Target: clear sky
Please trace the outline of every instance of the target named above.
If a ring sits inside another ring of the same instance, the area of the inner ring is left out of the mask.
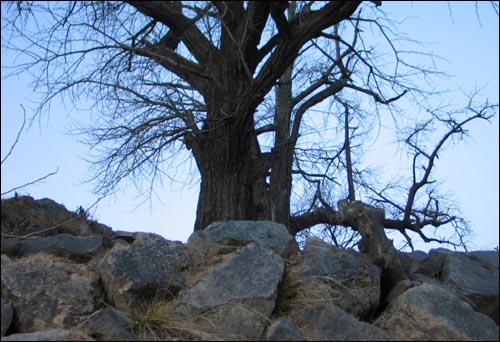
[[[441,67],[454,76],[452,85],[469,90],[484,87],[481,93],[489,98],[491,103],[498,103],[499,85],[499,19],[489,4],[481,3],[476,14],[474,2],[383,2],[382,9],[402,23],[397,26],[412,39],[428,43],[428,51],[445,58]],[[1,193],[59,169],[57,174],[43,181],[19,190],[19,194],[28,194],[37,199],[47,197],[65,205],[67,209],[74,210],[79,206],[86,208],[92,205],[98,198],[91,193],[90,185],[80,183],[90,175],[88,165],[83,159],[88,153],[89,147],[77,142],[68,132],[77,114],[62,106],[53,106],[49,115],[23,132],[13,154],[1,165]],[[443,189],[453,192],[474,232],[471,247],[475,249],[491,249],[499,244],[499,123],[498,114],[491,123],[477,122],[469,126],[471,138],[440,155],[436,171],[435,178],[443,180]],[[198,191],[198,183],[187,187],[166,182],[164,188],[156,190],[162,199],[153,198],[151,203],[138,196],[133,187],[102,201],[90,211],[93,218],[117,230],[154,232],[168,239],[186,241],[192,232],[195,216]],[[22,123],[22,103],[30,116],[32,95],[28,86],[29,76],[5,78],[2,68],[1,93],[1,155],[3,159],[8,152]],[[12,63],[12,55],[2,49],[2,66]],[[437,245],[417,244],[417,248],[425,251]]]

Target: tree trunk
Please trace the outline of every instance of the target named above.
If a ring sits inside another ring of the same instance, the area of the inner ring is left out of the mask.
[[[374,207],[363,203],[359,201],[352,202],[347,200],[342,200],[338,202],[338,217],[339,221],[346,225],[354,227],[359,231],[362,237],[359,247],[361,252],[366,254],[372,263],[382,269],[382,292],[381,297],[385,298],[390,291],[398,282],[407,278],[398,256],[397,251],[390,240],[386,236],[384,228],[385,213],[383,209]]]
[[[196,140],[193,150],[201,177],[201,181],[196,220],[194,230],[204,230],[210,223],[221,220],[267,220],[271,219],[269,207],[267,185],[265,180],[268,168],[261,160],[262,155],[259,148],[255,132],[253,120],[253,112],[240,112],[236,115],[224,117],[206,122],[201,134]],[[217,113],[227,113],[230,109],[221,103]],[[216,117],[209,113],[208,117]]]
[[[276,110],[274,122],[275,132],[275,137],[272,170],[270,176],[270,192],[271,214],[273,222],[282,223],[290,230],[291,210],[290,206],[292,183],[292,177],[293,155],[294,146],[291,146],[290,136],[291,114],[293,108],[292,101],[292,82],[293,62],[285,71],[279,79],[279,83],[276,87]],[[296,2],[291,2],[287,11],[289,23],[295,18]]]
[[[274,154],[272,169],[270,177],[270,187],[271,209],[272,221],[284,224],[286,227],[290,227],[290,204],[292,181],[292,177],[293,147],[290,146],[290,141],[289,137],[290,131],[290,121],[292,106],[292,74],[293,66],[290,66],[280,78],[280,82],[276,89],[276,110],[274,123],[275,129],[275,138],[273,156]]]

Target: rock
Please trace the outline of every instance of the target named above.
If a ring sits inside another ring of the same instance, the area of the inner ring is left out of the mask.
[[[440,248],[431,250],[428,258],[425,262],[426,265],[433,265],[434,269],[433,271],[443,283],[452,288],[464,297],[476,311],[486,314],[498,324],[499,320],[499,275],[498,260],[499,256],[498,252],[477,252],[471,253],[457,252],[453,252]]]
[[[422,251],[417,250],[413,252],[399,252],[399,256],[401,263],[407,274],[412,275],[410,274],[419,273],[422,267],[422,261],[428,257],[428,254]],[[424,269],[424,273],[427,273]]]
[[[330,297],[323,299],[328,300],[358,318],[367,318],[373,315],[377,309],[379,304],[381,275],[379,269],[354,252],[333,247],[319,238],[311,237],[306,240],[302,261],[297,266],[298,277],[303,285],[300,291],[306,291],[305,296],[317,297],[318,290],[323,291],[323,296]]]
[[[31,333],[22,333],[14,334],[4,337],[2,337],[2,341],[95,341],[95,340],[83,333],[78,331],[74,331],[62,329],[55,329],[51,330],[40,331]]]
[[[196,331],[194,338],[189,338],[189,340],[200,338],[203,340],[218,341],[222,340],[233,341],[247,340],[251,341],[260,340],[266,326],[266,317],[261,315],[252,305],[248,305],[236,302],[233,302],[208,309],[204,313],[198,312],[191,315],[187,320],[190,326],[195,327]]]
[[[11,303],[6,299],[5,300],[2,296],[1,301],[1,336],[5,336],[5,335],[9,328],[12,321],[13,315],[13,311]]]
[[[301,329],[307,341],[400,341],[401,337],[393,336],[379,328],[365,322],[360,321],[337,306],[331,303],[319,303],[315,305],[305,305],[295,309],[290,313],[290,317],[294,320]]]
[[[86,332],[87,335],[99,341],[136,341],[137,337],[130,331],[133,323],[125,314],[111,307],[106,307],[89,316],[91,317],[80,325],[80,329]]]
[[[284,262],[282,258],[264,246],[255,243],[251,243],[237,251],[224,262],[209,271],[192,287],[181,294],[180,303],[188,306],[196,312],[203,312],[211,309],[214,313],[208,321],[218,322],[217,329],[224,333],[241,335],[246,339],[259,339],[265,327],[265,318],[269,317],[274,309],[278,286],[284,271]],[[230,313],[220,315],[221,310]]]
[[[1,201],[2,248],[1,252],[2,326],[3,340],[240,340],[498,340],[498,252],[481,251],[464,253],[438,249],[430,252],[396,253],[398,269],[405,270],[404,277],[385,288],[388,279],[396,280],[386,262],[395,258],[380,260],[353,251],[335,248],[317,238],[308,238],[302,253],[284,226],[266,221],[240,221],[218,222],[191,236],[187,244],[169,241],[155,234],[119,232],[87,218],[85,212],[73,213],[50,199],[35,200],[26,196]]]
[[[305,338],[301,331],[293,321],[287,318],[280,317],[276,320],[272,322],[270,326],[267,329],[264,338],[265,341],[304,341]]]
[[[482,259],[481,263],[487,267],[492,269],[498,271],[499,267],[500,260],[499,257],[499,251],[473,251],[465,253],[473,258]]]
[[[130,245],[125,243],[116,245],[103,257],[98,266],[108,297],[116,308],[126,311],[151,298],[173,298],[184,285],[184,280],[180,274],[181,270],[187,266],[188,258],[182,243],[168,241],[155,234],[137,234],[134,242]]]
[[[284,270],[284,260],[265,247],[252,243],[237,251],[232,257],[206,274],[197,284],[183,293],[181,302],[201,310],[225,304],[231,301],[254,300],[258,302],[259,311],[266,316],[272,312],[277,293],[277,287]]]
[[[79,317],[92,313],[96,310],[96,303],[102,301],[102,294],[98,285],[98,278],[96,274],[90,271],[83,265],[75,264],[58,257],[43,254],[39,254],[31,257],[19,259],[11,259],[5,255],[1,255],[1,271],[2,293],[12,304],[15,314],[15,327],[18,332],[30,332],[48,329],[63,328],[69,324],[75,324]]]
[[[285,258],[298,252],[298,247],[294,237],[290,235],[284,225],[268,221],[225,221],[223,222],[214,222],[205,229],[197,231],[191,235],[188,241],[188,247],[192,250],[200,252],[217,243],[224,240],[229,239],[249,242],[254,241],[272,249],[274,251]]]
[[[399,295],[403,294],[405,291],[414,286],[417,282],[407,279],[401,281],[397,283],[396,284],[388,295],[386,299],[387,302],[391,302],[396,299]],[[421,283],[420,281],[418,284],[420,285]]]
[[[102,249],[103,245],[103,236],[88,236],[86,237],[76,236],[64,233],[47,237],[24,239],[15,238],[3,240],[1,243],[2,253],[12,256],[27,256],[39,253],[46,253],[68,258],[75,261],[82,262],[88,261]]]
[[[114,231],[115,239],[121,239],[129,243],[132,243],[134,240],[135,242],[135,234],[130,232],[124,231]]]
[[[424,283],[408,290],[396,298],[380,318],[376,321],[375,325],[394,334],[410,340],[489,340],[498,340],[498,327],[493,320],[486,316],[473,310],[470,305],[465,302],[451,290],[443,286]]]

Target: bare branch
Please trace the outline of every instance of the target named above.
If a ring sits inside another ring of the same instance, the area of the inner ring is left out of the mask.
[[[56,171],[49,173],[48,174],[33,181],[28,182],[20,186],[18,186],[9,190],[0,194],[3,196],[7,194],[15,191],[25,187],[39,182],[53,175],[57,174],[59,168],[57,168]]]

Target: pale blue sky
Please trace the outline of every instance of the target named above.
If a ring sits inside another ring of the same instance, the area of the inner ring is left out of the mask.
[[[488,97],[492,103],[498,103],[499,85],[499,74],[498,17],[487,4],[482,3],[476,16],[474,2],[384,2],[382,8],[398,21],[408,18],[397,26],[413,39],[428,43],[428,51],[447,59],[439,65],[455,77],[451,85],[469,90],[484,87],[482,94]],[[21,194],[28,194],[37,199],[47,197],[65,205],[70,210],[75,210],[78,206],[89,207],[97,200],[89,185],[80,184],[89,174],[88,164],[82,159],[88,152],[88,147],[76,142],[75,138],[66,133],[79,113],[69,113],[69,108],[53,106],[49,117],[45,117],[23,133],[12,155],[1,167],[1,188],[2,192],[36,179],[59,168],[58,173],[41,182],[17,191]],[[490,249],[499,244],[499,123],[497,115],[491,124],[484,122],[473,123],[469,128],[472,138],[447,151],[438,161],[435,177],[444,181],[443,189],[452,191],[474,231],[471,247],[475,249]],[[91,211],[93,218],[118,230],[154,232],[168,239],[186,241],[192,231],[195,215],[198,190],[198,184],[193,184],[190,188],[165,182],[165,188],[156,190],[162,198],[162,203],[153,197],[152,208],[148,202],[136,208],[145,198],[138,198],[134,188],[117,193],[115,197],[103,200]],[[1,155],[3,160],[14,140],[22,121],[21,103],[29,110],[29,100],[33,98],[27,85],[29,77],[3,79],[5,73],[2,69],[1,94]],[[12,63],[12,56],[2,49],[2,66]],[[419,243],[416,247],[423,250],[436,247],[436,245]]]

